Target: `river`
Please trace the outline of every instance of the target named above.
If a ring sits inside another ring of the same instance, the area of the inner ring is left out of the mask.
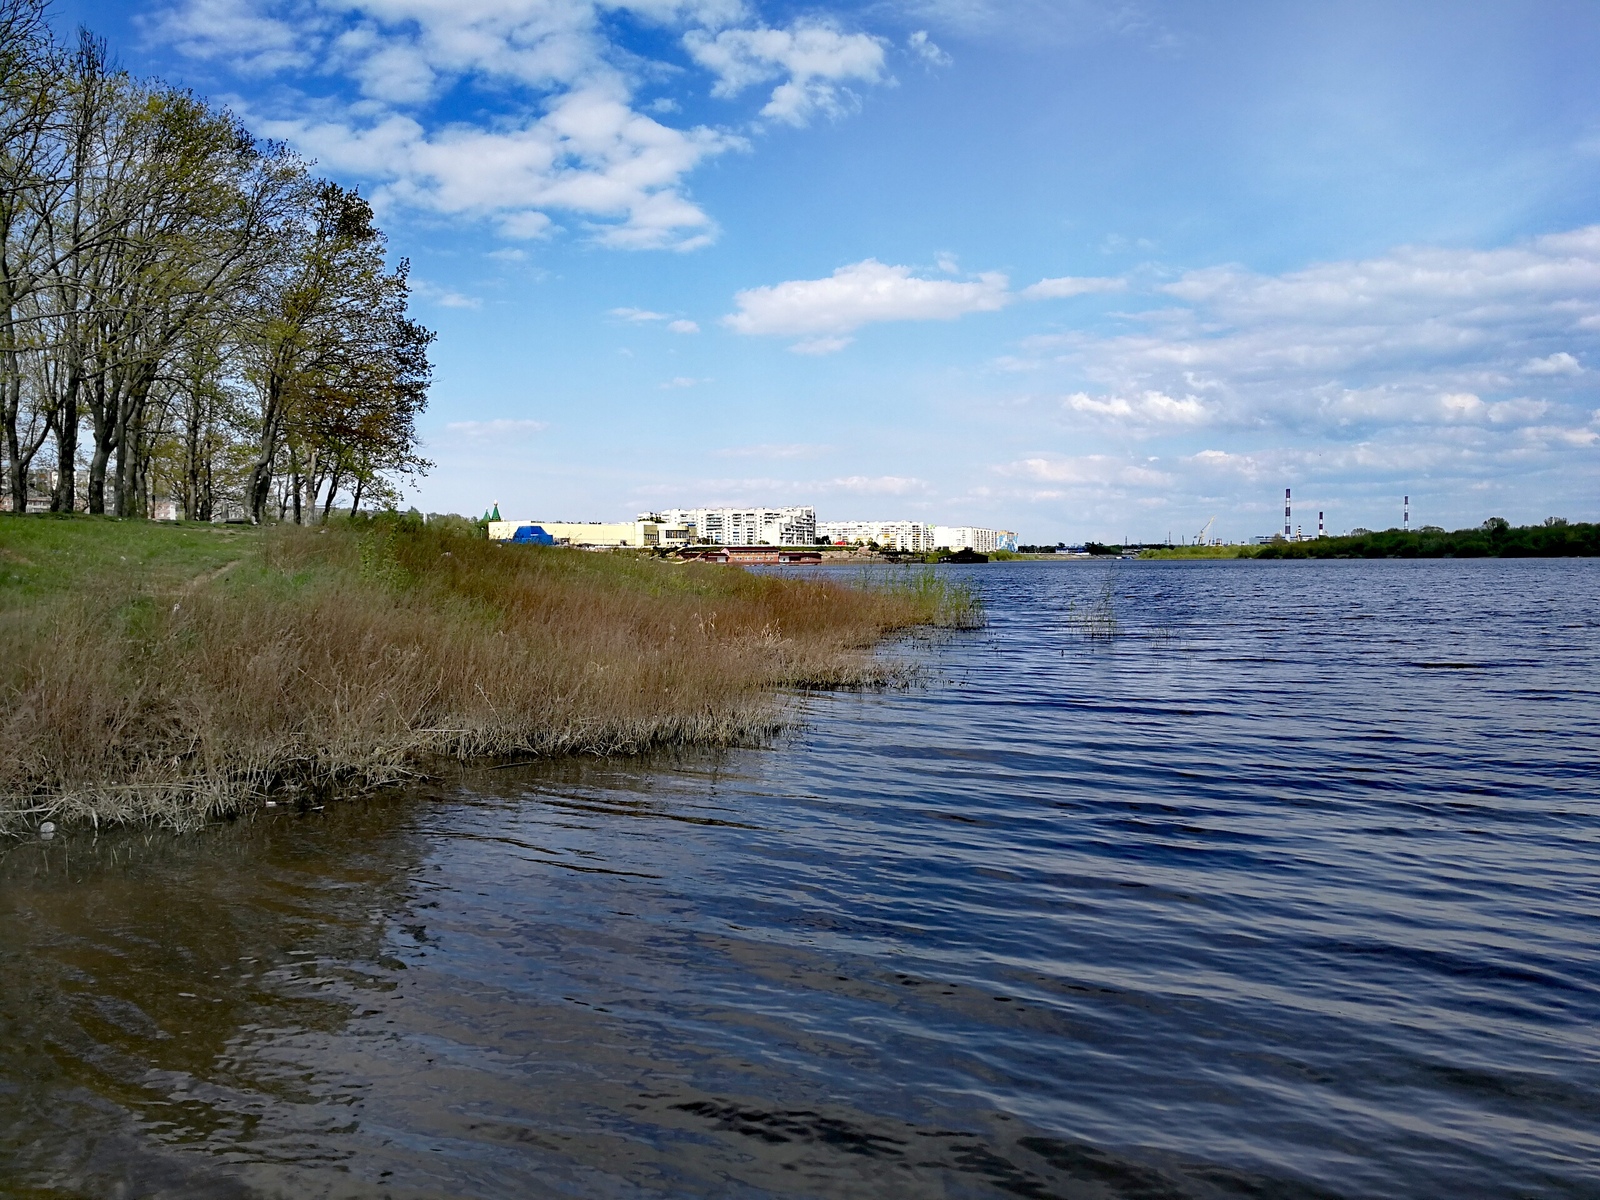
[[[981,588],[992,620],[978,633],[916,637],[887,649],[926,671],[908,690],[804,698],[804,726],[767,748],[628,761],[585,760],[484,771],[302,814],[282,808],[195,834],[77,832],[13,846],[0,858],[0,1196],[210,1197],[855,1196],[869,1197],[1600,1196],[1600,561],[1502,561],[1013,563],[951,569]]]

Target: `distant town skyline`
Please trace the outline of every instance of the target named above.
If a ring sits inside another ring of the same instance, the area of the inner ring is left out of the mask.
[[[412,259],[418,317],[440,332],[425,452],[438,466],[406,499],[427,511],[554,513],[608,520],[667,505],[813,505],[830,520],[954,521],[1017,531],[1025,543],[1191,537],[1215,514],[1212,535],[1239,541],[1278,529],[1283,488],[1332,531],[1397,526],[1408,494],[1412,527],[1600,516],[1600,21],[1595,5],[1573,2],[1196,6],[1087,0],[895,0],[827,6],[723,0],[215,0],[57,0],[54,21],[103,33],[121,64],[227,102],[261,135],[283,139],[374,199],[396,256]]]

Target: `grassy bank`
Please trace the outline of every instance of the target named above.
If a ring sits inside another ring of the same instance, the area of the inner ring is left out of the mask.
[[[970,594],[929,578],[872,588],[635,557],[495,544],[401,519],[310,529],[251,530],[90,519],[0,516],[0,788],[0,823],[160,820],[183,827],[275,797],[301,800],[375,787],[421,772],[440,757],[635,753],[662,746],[737,744],[767,736],[785,720],[776,688],[861,685],[883,678],[869,649],[888,633],[920,625],[970,626],[982,620]]]
[[[1214,546],[1202,545],[1147,548],[1140,551],[1139,557],[1145,559],[1206,559],[1251,557],[1257,548],[1233,545]]]

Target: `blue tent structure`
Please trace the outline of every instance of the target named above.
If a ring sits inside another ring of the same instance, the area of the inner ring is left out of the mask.
[[[540,526],[529,524],[518,526],[510,540],[515,543],[551,546],[555,545],[555,539]]]

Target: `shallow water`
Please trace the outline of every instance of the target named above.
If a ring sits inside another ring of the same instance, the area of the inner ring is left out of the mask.
[[[192,836],[79,834],[11,849],[0,862],[0,1194],[22,1196],[1358,1196],[1600,1196],[1600,562],[1010,563],[961,570],[985,592],[990,629],[896,647],[931,667],[927,685],[904,692],[810,698],[807,728],[769,749],[631,763],[586,761],[477,773],[408,793],[301,814],[282,810]],[[1078,618],[1108,594],[1120,636],[1088,638]]]

